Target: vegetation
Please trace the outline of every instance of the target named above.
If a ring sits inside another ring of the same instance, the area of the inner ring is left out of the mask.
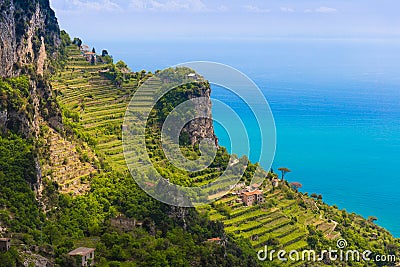
[[[146,71],[132,72],[124,62],[113,63],[109,54],[103,52],[97,65],[85,60],[78,48],[83,42],[77,38],[70,42],[68,34],[62,33],[65,61],[57,66],[57,72],[51,77],[51,83],[63,116],[63,127],[57,134],[43,121],[38,139],[34,141],[11,134],[0,137],[0,226],[5,226],[13,237],[13,249],[0,255],[0,266],[14,266],[20,264],[25,255],[24,246],[38,246],[39,253],[54,261],[58,266],[72,266],[76,264],[66,253],[79,246],[96,247],[96,266],[273,266],[277,263],[261,262],[256,259],[256,251],[266,245],[276,249],[293,249],[314,248],[320,250],[336,246],[337,237],[344,237],[352,248],[368,249],[377,254],[398,253],[399,245],[388,232],[374,224],[374,219],[366,220],[358,216],[326,205],[318,195],[313,199],[291,187],[285,180],[275,189],[270,181],[278,176],[274,172],[264,173],[268,178],[261,186],[266,201],[250,208],[237,201],[238,195],[229,195],[212,204],[197,208],[179,208],[163,204],[152,198],[139,188],[127,168],[122,147],[122,126],[127,104],[137,87],[154,75]],[[229,155],[223,147],[219,149],[216,158],[209,168],[200,172],[191,173],[179,170],[167,162],[161,148],[160,137],[160,124],[174,106],[180,103],[190,95],[197,95],[209,85],[204,81],[178,87],[159,101],[149,120],[135,117],[136,123],[147,124],[147,132],[139,133],[145,136],[148,153],[159,172],[173,183],[190,186],[207,184],[219,177],[228,165]],[[43,176],[41,195],[38,202],[32,189],[37,182],[35,164],[38,160],[44,165],[49,163],[56,154],[61,165],[70,164],[72,157],[59,147],[75,148],[74,156],[79,155],[81,161],[91,166],[92,170],[85,176],[76,175],[69,183],[65,183],[52,173],[53,168]],[[22,77],[0,81],[0,91],[2,104],[30,113],[26,77]],[[258,165],[244,157],[237,160],[239,166],[247,167],[242,179],[247,186]],[[189,145],[188,136],[182,136],[181,149],[186,156],[193,159],[200,156],[198,147]],[[151,175],[140,170],[141,154],[136,150],[137,142],[130,144],[131,164],[136,162],[137,176]],[[120,215],[136,225],[127,229],[122,229],[111,222]],[[61,193],[67,186],[82,186],[77,192]],[[186,75],[189,69],[170,69],[179,76]],[[151,102],[152,93],[140,100],[145,104]],[[364,266],[356,262],[350,262],[350,266]],[[282,179],[289,170],[282,170]],[[209,193],[215,193],[216,189],[211,187]]]
[[[283,249],[288,252],[292,250],[300,251],[314,248],[318,253],[330,247],[336,250],[338,238],[343,238],[347,241],[349,249],[368,250],[372,251],[374,255],[386,255],[397,254],[399,249],[398,244],[389,232],[356,214],[350,214],[343,210],[339,210],[322,202],[322,198],[315,201],[309,198],[307,194],[299,193],[287,183],[282,183],[275,189],[268,181],[265,188],[265,202],[251,207],[245,207],[240,203],[236,202],[237,196],[226,197],[202,209],[199,213],[208,214],[212,220],[223,221],[227,233],[250,240],[252,246],[257,250],[267,245],[269,250],[275,249],[276,251]],[[347,263],[338,261],[333,262],[323,261],[316,265],[326,264],[337,266],[349,265],[354,266],[366,266],[362,262],[352,261]],[[280,262],[279,265],[290,266],[304,264],[304,262],[292,262],[284,263]],[[379,266],[390,266],[391,262],[380,262]],[[269,175],[272,179],[276,174],[270,173]],[[369,266],[375,266],[373,262]]]
[[[47,204],[54,208],[47,213],[48,223],[43,231],[43,242],[55,247],[54,256],[58,264],[65,265],[70,263],[66,253],[77,245],[95,246],[98,266],[118,265],[118,262],[124,262],[125,266],[185,266],[189,265],[216,266],[258,266],[255,255],[247,242],[225,234],[221,223],[209,221],[208,217],[199,215],[195,209],[177,209],[160,203],[150,197],[139,188],[128,172],[121,145],[121,126],[127,102],[137,86],[152,75],[141,71],[120,76],[126,67],[121,61],[115,65],[99,64],[93,66],[83,58],[75,47],[71,46],[66,49],[70,56],[64,69],[54,76],[52,84],[58,96],[58,100],[63,109],[65,135],[89,143],[99,160],[99,173],[91,175],[90,193],[76,196],[57,194],[57,183],[48,182],[45,197],[52,202]],[[142,226],[126,233],[117,229],[110,224],[110,219],[122,213],[127,217],[141,222]],[[208,238],[219,237],[225,241],[221,243],[207,242]],[[122,78],[119,83],[115,83],[116,75]],[[106,68],[116,72],[100,72]],[[94,244],[89,240],[97,240]],[[215,255],[211,260],[209,255]]]
[[[15,135],[11,135],[4,138],[0,137],[0,216],[0,225],[11,228],[12,232],[34,232],[40,225],[43,218],[42,214],[36,201],[34,193],[30,185],[36,184],[36,174],[34,159],[34,148],[32,142],[21,138]]]
[[[3,110],[11,109],[27,113],[32,112],[33,108],[30,97],[29,92],[29,80],[28,76],[25,75],[14,78],[4,79],[0,80],[0,108]]]

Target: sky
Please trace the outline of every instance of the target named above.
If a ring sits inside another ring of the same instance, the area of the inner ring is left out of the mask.
[[[352,39],[400,39],[400,17],[397,12],[400,8],[400,0],[337,0],[333,1],[307,0],[273,0],[269,1],[261,0],[89,0],[50,0],[52,6],[55,11],[62,29],[67,30],[73,37],[77,36],[95,41],[121,39],[125,41],[142,39],[147,40],[208,39],[268,39],[279,38]]]

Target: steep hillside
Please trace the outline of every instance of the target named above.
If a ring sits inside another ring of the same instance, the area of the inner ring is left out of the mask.
[[[228,235],[232,238],[241,238],[250,242],[254,249],[254,256],[259,249],[267,245],[272,249],[299,250],[312,248],[319,250],[330,247],[335,248],[338,238],[345,238],[350,246],[355,249],[364,250],[368,249],[377,254],[387,255],[398,251],[396,241],[387,231],[364,219],[359,216],[342,211],[324,204],[320,199],[314,199],[305,194],[299,193],[292,189],[287,182],[279,182],[279,187],[274,187],[272,182],[276,180],[277,175],[270,173],[265,183],[259,187],[264,191],[265,202],[251,207],[244,206],[242,202],[238,201],[241,197],[235,194],[231,194],[212,204],[197,209],[204,216],[209,216],[211,220],[222,221]],[[150,76],[134,74],[135,78],[127,79],[118,88],[113,84],[113,80],[109,81],[103,78],[104,70],[108,70],[109,66],[100,64],[92,65],[82,56],[77,48],[69,46],[68,50],[70,57],[66,69],[56,77],[53,86],[58,91],[59,99],[64,108],[64,113],[71,118],[65,118],[75,133],[87,140],[98,154],[113,169],[127,172],[126,164],[124,160],[121,137],[121,128],[126,107],[129,99],[136,87]],[[222,160],[226,152],[221,151],[222,159],[208,169],[200,173],[187,173],[177,170],[165,160],[165,156],[159,151],[161,147],[157,127],[147,136],[149,152],[158,171],[175,183],[189,185],[200,185],[208,183],[220,175],[222,170],[226,167],[227,162]],[[186,153],[189,157],[196,156],[196,152],[187,147]],[[249,164],[245,177],[251,174],[254,166]],[[324,263],[343,266],[344,262],[334,262],[324,261]],[[129,160],[136,161],[141,157],[137,155]],[[165,116],[158,112],[155,119]],[[161,100],[159,110],[165,110]],[[353,261],[351,266],[359,266]],[[295,265],[305,265],[301,261]],[[294,264],[288,262],[288,267]],[[147,100],[143,99],[144,106]],[[179,102],[176,95],[174,99]],[[320,262],[316,266],[324,264]]]
[[[76,266],[74,260],[67,256],[67,252],[78,246],[90,246],[96,248],[96,261],[99,266],[108,266],[113,263],[124,262],[126,266],[189,266],[258,266],[257,262],[247,243],[238,245],[233,238],[227,238],[220,223],[211,222],[205,217],[201,216],[193,209],[181,209],[165,205],[151,198],[142,191],[128,173],[125,165],[120,142],[121,137],[122,117],[129,97],[135,88],[152,74],[135,73],[130,81],[116,86],[114,80],[105,78],[103,73],[98,71],[106,65],[90,65],[75,46],[69,46],[67,50],[69,57],[68,64],[52,77],[53,93],[57,96],[63,112],[63,128],[55,129],[44,119],[39,122],[39,134],[28,142],[18,136],[24,152],[20,157],[9,157],[13,143],[4,146],[1,162],[0,176],[3,188],[15,188],[2,191],[0,196],[3,212],[0,221],[3,236],[12,236],[12,248],[8,253],[0,254],[0,266],[18,266],[23,264],[37,266],[49,265]],[[136,227],[123,231],[112,222],[121,217],[138,222]],[[30,172],[19,172],[14,175],[12,166],[18,165],[21,161],[29,167]],[[41,179],[38,195],[40,202],[36,201],[34,191],[29,187],[36,182],[37,174]],[[223,244],[216,244],[206,240],[217,236],[225,238]],[[5,142],[11,142],[12,134],[9,129],[4,135]],[[10,79],[11,88],[15,89]],[[10,179],[5,179],[4,173]],[[215,254],[215,258],[208,257]]]

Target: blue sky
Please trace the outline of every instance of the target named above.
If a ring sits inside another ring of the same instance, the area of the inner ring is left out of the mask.
[[[400,8],[400,1],[396,0],[340,0],[330,1],[308,0],[277,0],[271,1],[251,0],[121,0],[51,0],[51,5],[55,10],[62,28],[67,30],[72,36],[80,36],[86,39],[103,41],[117,38],[125,40],[137,40],[138,38],[146,40],[206,39],[249,39],[294,38],[399,39],[400,35],[400,17],[397,12]]]

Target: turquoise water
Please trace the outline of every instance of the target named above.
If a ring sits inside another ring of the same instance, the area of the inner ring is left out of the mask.
[[[378,218],[378,224],[387,228],[396,236],[400,238],[400,176],[398,168],[400,161],[400,43],[395,41],[334,41],[274,40],[270,41],[237,42],[229,41],[208,42],[202,41],[193,42],[187,41],[158,44],[139,41],[131,44],[123,44],[92,42],[103,46],[96,49],[107,48],[116,59],[124,59],[132,69],[137,70],[144,68],[148,70],[160,69],[183,62],[198,60],[214,61],[230,65],[242,71],[255,81],[267,98],[275,118],[277,134],[277,148],[273,168],[287,165],[292,171],[286,179],[302,183],[304,192],[322,194],[326,202],[367,217],[372,215]],[[223,88],[213,86],[212,97],[228,103],[242,118],[249,132],[252,147],[259,148],[259,140],[257,136],[257,126],[252,119],[246,104]],[[216,132],[220,139],[220,143],[229,147],[229,140],[224,130],[216,124]],[[233,152],[241,155],[245,153],[239,145]],[[256,148],[249,157],[256,161],[258,152]],[[224,115],[214,109],[213,113],[215,117]]]

